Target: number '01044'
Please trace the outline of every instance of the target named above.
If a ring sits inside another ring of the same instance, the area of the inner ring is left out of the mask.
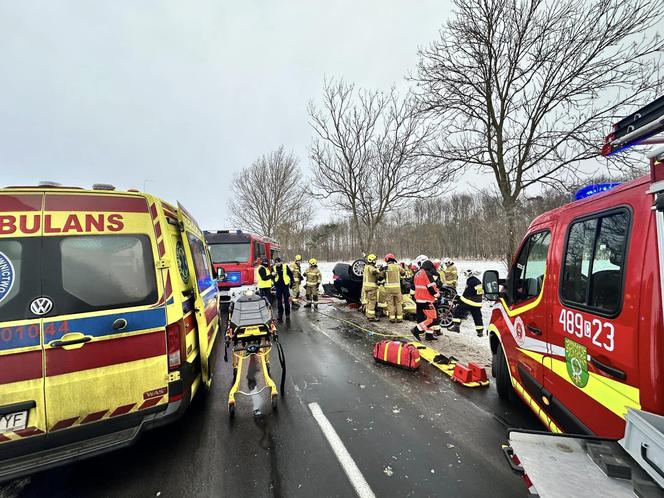
[[[609,322],[605,322],[599,319],[586,320],[580,313],[569,310],[563,309],[560,315],[559,321],[562,325],[565,332],[580,339],[589,339],[594,346],[604,349],[609,352],[614,350],[615,344],[614,340],[615,336],[615,328],[613,324]]]

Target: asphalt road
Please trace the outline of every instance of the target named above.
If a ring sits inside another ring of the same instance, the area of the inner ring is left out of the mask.
[[[267,396],[239,399],[235,420],[228,420],[227,395],[231,377],[231,367],[220,359],[212,393],[195,401],[182,419],[171,425],[146,433],[133,447],[42,473],[0,487],[0,497],[173,497],[192,496],[301,497],[355,496],[354,489],[308,405],[317,402],[375,496],[527,496],[523,481],[510,471],[499,446],[506,440],[506,427],[542,428],[524,405],[511,405],[500,401],[493,385],[485,389],[467,389],[454,383],[428,364],[413,373],[374,363],[371,354],[374,338],[308,309],[296,311],[290,324],[282,325],[280,336],[287,358],[286,393],[273,413]],[[279,379],[280,370],[273,359],[272,374]]]

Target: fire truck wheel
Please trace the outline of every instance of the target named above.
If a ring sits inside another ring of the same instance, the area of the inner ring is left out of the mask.
[[[507,400],[512,400],[513,396],[513,390],[509,373],[507,361],[506,360],[501,346],[499,345],[496,352],[493,356],[492,361],[492,371],[495,371],[496,377],[496,387],[500,398]]]

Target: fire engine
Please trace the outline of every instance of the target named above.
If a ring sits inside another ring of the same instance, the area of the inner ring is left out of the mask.
[[[219,279],[220,296],[222,305],[227,305],[241,295],[244,291],[254,288],[256,283],[256,272],[257,262],[266,257],[271,263],[280,253],[280,245],[276,240],[258,235],[237,230],[220,230],[214,232],[205,230],[205,236],[210,252],[215,272],[223,277]]]
[[[496,270],[484,274],[484,288],[487,298],[495,301],[490,327],[490,342],[493,355],[492,370],[500,396],[507,399],[517,393],[551,431],[617,438],[624,434],[627,409],[638,409],[662,415],[664,411],[664,315],[664,148],[660,147],[646,154],[650,161],[650,175],[619,185],[596,186],[579,193],[577,201],[541,215],[532,222],[516,254],[506,280],[499,281]],[[602,151],[606,156],[640,143],[654,143],[653,137],[664,130],[664,101],[662,97],[616,124]]]

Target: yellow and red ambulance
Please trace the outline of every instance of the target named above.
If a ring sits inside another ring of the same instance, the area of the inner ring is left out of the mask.
[[[204,236],[193,217],[183,208],[138,191],[120,192],[102,184],[89,190],[51,186],[0,188],[0,481],[131,444],[142,430],[171,421],[181,415],[198,389],[211,386],[219,323],[219,302],[217,285]]]

